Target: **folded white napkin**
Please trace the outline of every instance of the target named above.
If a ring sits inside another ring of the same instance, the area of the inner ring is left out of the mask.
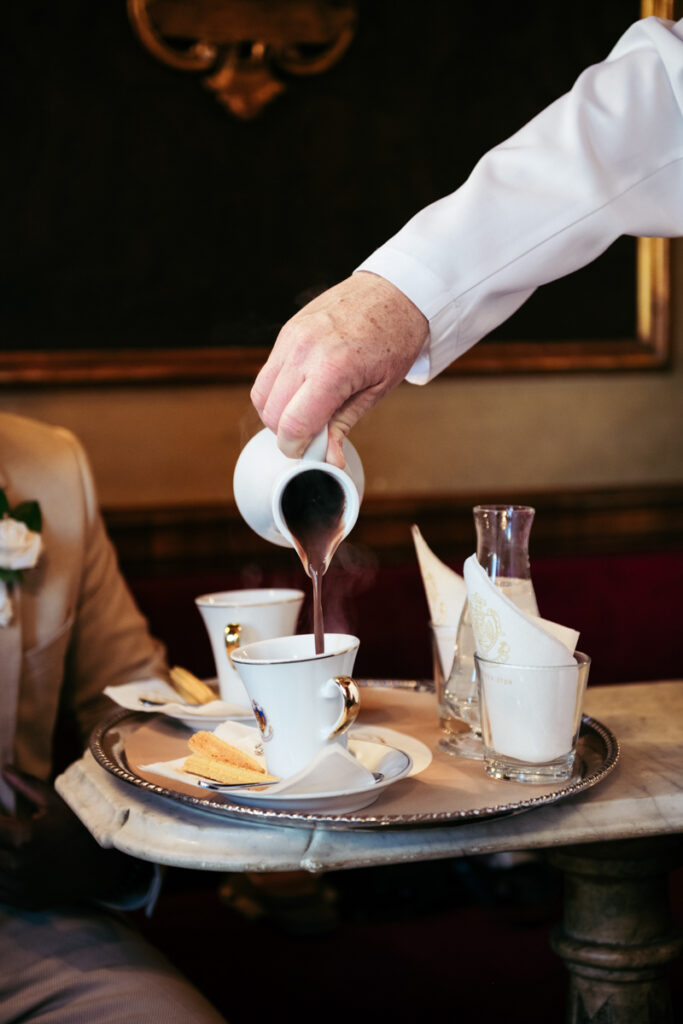
[[[477,560],[475,554],[465,561],[464,570],[477,654],[487,661],[481,668],[482,697],[486,708],[485,738],[496,753],[528,763],[541,764],[562,757],[571,751],[580,713],[585,675],[580,674],[574,655],[579,633],[574,630],[523,611],[498,588]]]
[[[251,717],[251,712],[242,707],[217,699],[206,704],[194,705],[188,704],[179,699],[179,695],[170,684],[158,677],[144,680],[106,687],[104,693],[121,707],[135,711],[163,713],[175,718],[209,718],[214,719],[218,717]],[[162,701],[161,705],[147,706],[141,703],[141,698]]]
[[[436,625],[450,625],[457,629],[467,594],[465,579],[444,563],[434,554],[426,543],[417,525],[413,525],[411,529],[421,573],[432,623]]]
[[[350,751],[336,744],[328,745],[299,773],[267,787],[268,794],[308,795],[360,789],[374,784],[373,771],[379,770],[374,764],[387,766],[387,757],[404,757],[399,751],[390,749],[381,744],[349,738]],[[253,757],[266,767],[260,733],[256,727],[236,722],[225,722],[218,725],[213,731],[215,735]],[[141,765],[144,770],[185,783],[195,781],[197,776],[183,771],[185,756],[169,761]]]
[[[444,681],[449,680],[455,657],[458,633],[458,625],[453,625],[443,624],[443,625],[432,625],[432,635],[441,670],[442,677]]]
[[[566,665],[572,658],[579,636],[577,631],[524,612],[499,589],[473,554],[465,561],[464,572],[477,653],[487,660],[516,665]]]

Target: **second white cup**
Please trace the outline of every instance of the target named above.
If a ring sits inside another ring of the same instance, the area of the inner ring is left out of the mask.
[[[259,640],[290,635],[295,632],[304,596],[304,591],[287,588],[253,588],[227,591],[205,594],[195,598],[195,603],[202,616],[210,640],[218,678],[221,699],[245,709],[251,709],[251,703],[240,678],[232,663],[232,654],[237,648]]]
[[[303,634],[253,643],[234,652],[232,660],[248,693],[261,733],[268,772],[281,778],[288,778],[307,766],[321,750],[332,743],[346,748],[346,732],[357,716],[360,703],[358,688],[351,676],[359,643],[358,638],[345,634],[325,634],[325,653],[316,654],[314,634]]]

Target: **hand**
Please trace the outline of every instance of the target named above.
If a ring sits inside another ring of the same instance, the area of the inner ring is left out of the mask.
[[[12,767],[5,767],[2,772],[4,778],[19,796],[20,809],[16,815],[0,814],[0,901],[32,910],[104,896],[128,859],[116,851],[102,849],[69,807],[49,785]]]
[[[385,279],[367,272],[359,272],[314,299],[286,323],[280,332],[268,360],[256,378],[251,395],[255,407],[265,425],[277,434],[279,448],[290,457],[300,457],[312,439],[325,425],[329,426],[327,461],[342,468],[346,465],[341,446],[344,438],[362,415],[402,381],[422,348],[428,333],[428,323],[425,317],[403,293]]]

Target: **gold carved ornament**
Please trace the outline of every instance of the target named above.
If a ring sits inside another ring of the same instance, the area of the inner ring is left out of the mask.
[[[343,56],[355,35],[357,16],[357,0],[127,0],[128,17],[138,38],[153,56],[169,66],[180,70],[206,73],[202,82],[234,116],[244,120],[253,119],[277,96],[285,90],[287,76],[305,76],[327,71]]]

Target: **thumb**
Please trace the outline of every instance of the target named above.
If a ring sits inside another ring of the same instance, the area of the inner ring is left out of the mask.
[[[370,410],[389,389],[384,386],[373,385],[358,392],[344,402],[331,419],[328,425],[328,445],[326,458],[328,462],[341,468],[345,468],[346,462],[342,447],[344,441],[358,421]]]

